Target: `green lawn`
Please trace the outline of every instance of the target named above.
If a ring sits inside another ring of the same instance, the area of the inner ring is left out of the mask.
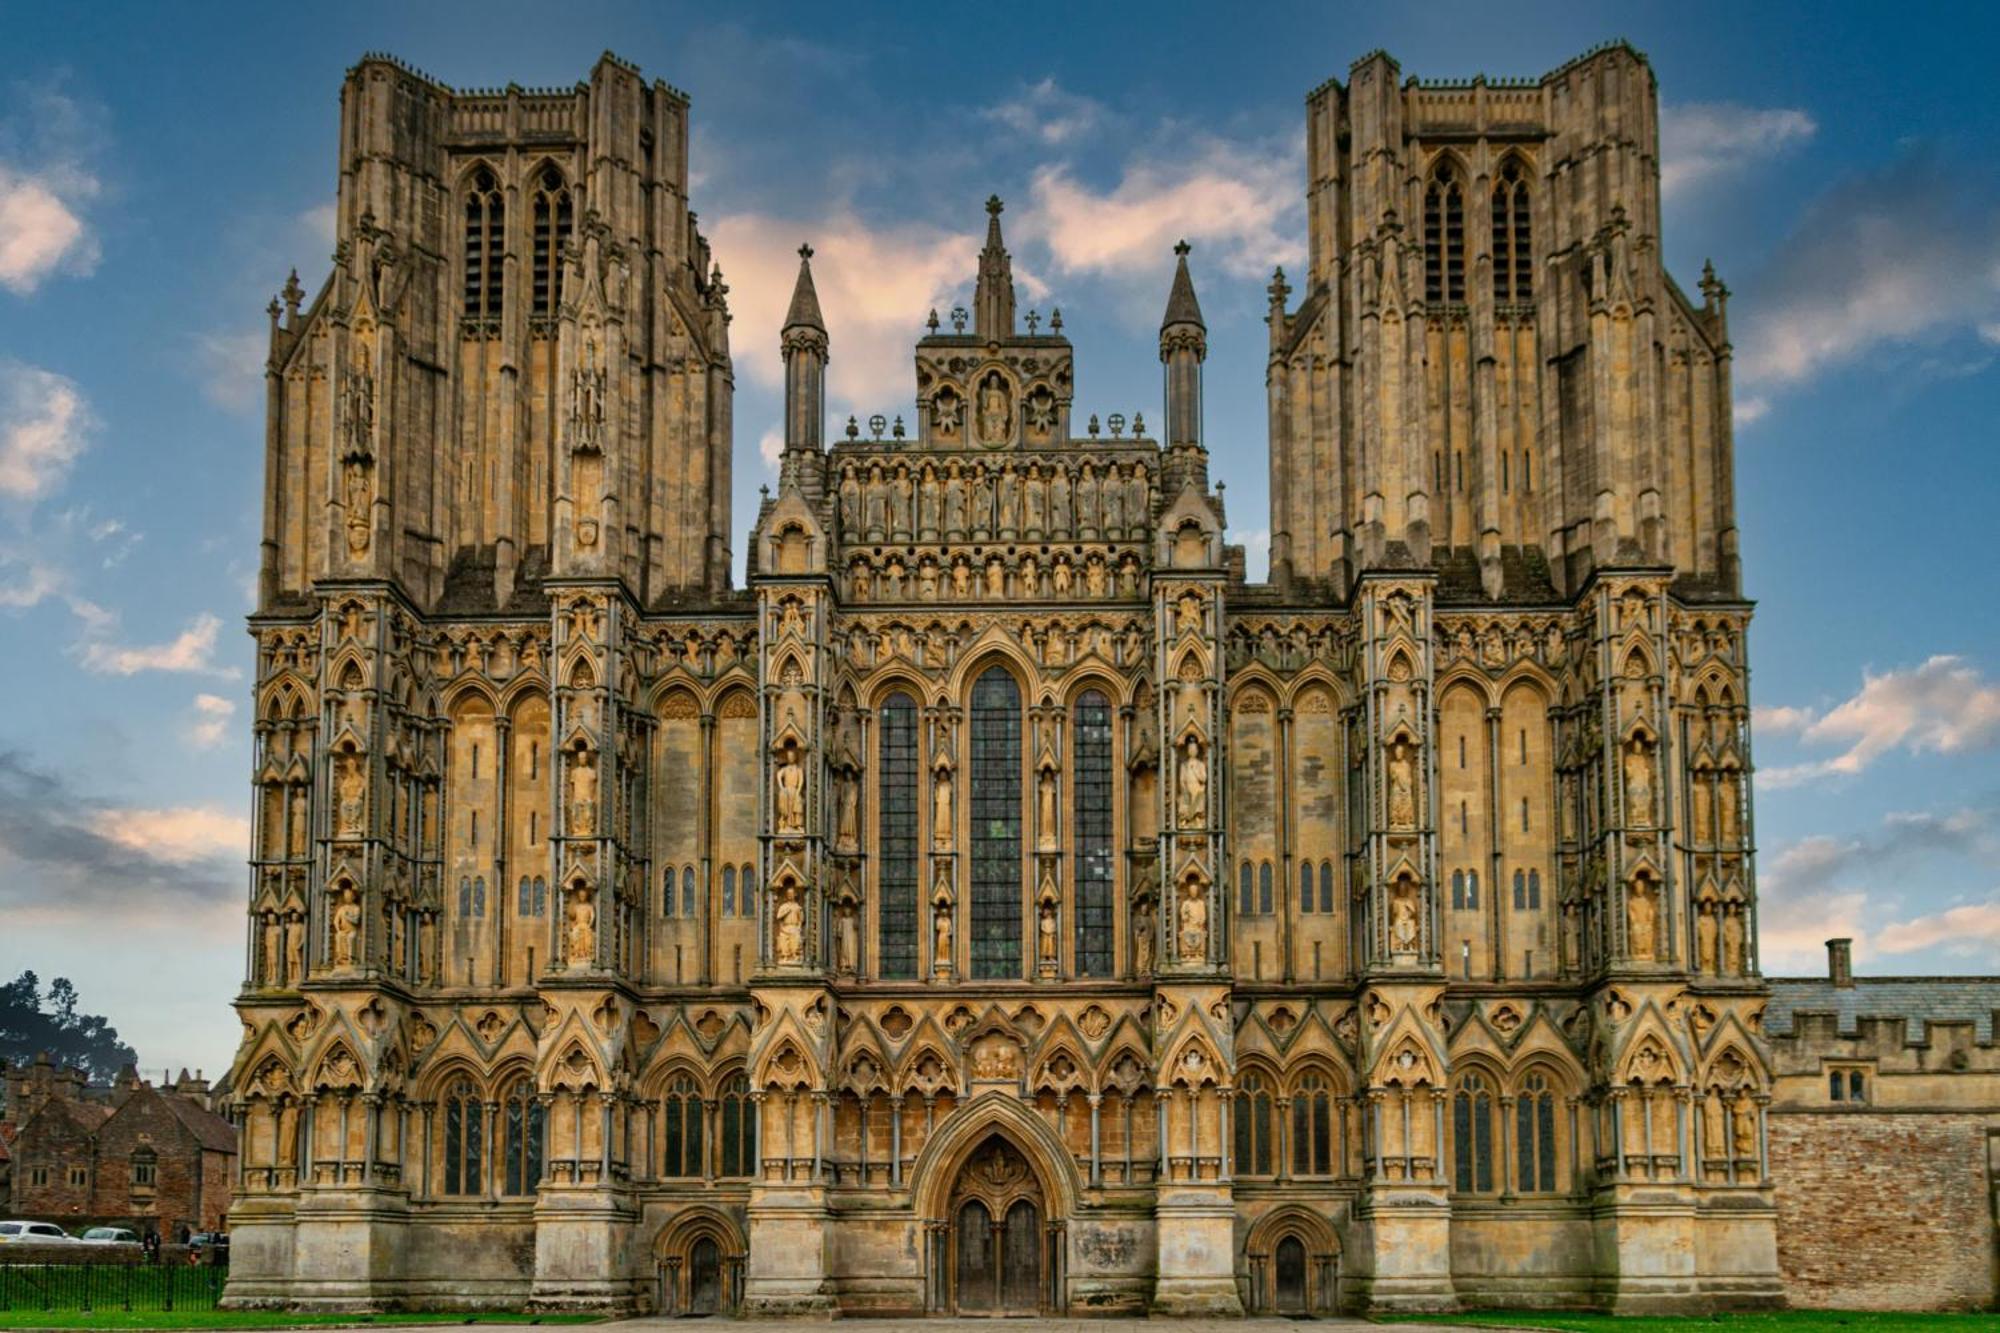
[[[265,1311],[191,1311],[187,1312],[45,1311],[0,1311],[0,1329],[42,1328],[117,1329],[217,1329],[295,1327],[306,1328],[329,1325],[460,1325],[481,1323],[520,1324],[580,1324],[598,1322],[596,1315],[533,1315],[516,1312],[466,1313],[301,1314]]]
[[[1617,1316],[1587,1313],[1514,1311],[1479,1311],[1437,1316],[1391,1316],[1384,1322],[1430,1322],[1563,1330],[1567,1333],[1867,1333],[1973,1333],[1977,1330],[2000,1330],[2000,1315],[1989,1313],[1958,1314],[1805,1310],[1701,1316]]]

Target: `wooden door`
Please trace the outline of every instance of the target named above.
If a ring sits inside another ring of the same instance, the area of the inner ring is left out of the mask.
[[[696,1241],[690,1251],[689,1298],[689,1314],[708,1315],[718,1313],[721,1305],[720,1261],[719,1248],[714,1240],[705,1237]]]
[[[1002,1255],[1001,1306],[1009,1314],[1036,1314],[1040,1308],[1042,1243],[1040,1214],[1034,1203],[1024,1197],[1013,1203],[1006,1214]]]
[[[1303,1244],[1296,1235],[1287,1235],[1277,1245],[1274,1258],[1274,1298],[1277,1312],[1284,1314],[1303,1314],[1306,1309],[1306,1259]]]
[[[1000,1309],[1000,1267],[996,1253],[995,1228],[984,1204],[977,1199],[965,1201],[955,1220],[956,1242],[956,1304],[960,1313],[994,1313]]]

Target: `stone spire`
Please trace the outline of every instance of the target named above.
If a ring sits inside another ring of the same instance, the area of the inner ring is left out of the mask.
[[[994,340],[1012,338],[1015,328],[1015,293],[1012,279],[1010,257],[1004,247],[999,217],[1004,205],[996,194],[985,203],[989,218],[986,241],[980,257],[975,298],[975,332],[981,339]]]
[[[784,450],[780,472],[781,489],[790,482],[810,486],[815,469],[801,467],[802,459],[817,458],[823,448],[825,368],[829,359],[829,340],[822,318],[810,266],[812,247],[803,244],[799,250],[801,264],[781,336],[781,347],[785,368]]]
[[[1177,265],[1160,332],[1160,357],[1166,369],[1166,421],[1165,442],[1169,447],[1202,445],[1202,366],[1206,353],[1205,329],[1188,266],[1189,244],[1184,240],[1176,245]]]

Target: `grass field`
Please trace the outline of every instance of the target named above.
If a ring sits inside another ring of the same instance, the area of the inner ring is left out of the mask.
[[[2000,1313],[1961,1314],[1794,1310],[1788,1311],[1697,1316],[1613,1316],[1604,1314],[1509,1311],[1478,1311],[1446,1316],[1396,1316],[1382,1322],[1428,1322],[1563,1330],[1567,1333],[1973,1333],[2000,1332]]]
[[[46,1328],[109,1329],[219,1329],[293,1327],[306,1328],[329,1325],[368,1325],[397,1326],[431,1324],[443,1326],[477,1324],[581,1324],[598,1322],[595,1316],[556,1316],[501,1312],[473,1314],[457,1313],[336,1314],[316,1315],[250,1311],[125,1312],[121,1311],[15,1311],[0,1311],[0,1329]]]

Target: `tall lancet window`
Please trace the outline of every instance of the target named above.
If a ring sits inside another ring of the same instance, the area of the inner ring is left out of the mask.
[[[1018,686],[1005,670],[996,666],[982,674],[972,689],[969,788],[970,911],[967,925],[972,979],[1019,978],[1022,974],[1021,936],[1022,922],[1022,720]]]
[[[473,174],[465,202],[463,314],[471,319],[498,320],[501,313],[504,264],[504,199],[493,173],[483,166]]]
[[[878,782],[879,788],[879,968],[883,978],[908,979],[917,977],[919,865],[918,830],[919,789],[916,705],[909,695],[900,692],[889,696],[880,709]]]
[[[1424,195],[1424,231],[1426,298],[1429,303],[1462,303],[1466,300],[1464,276],[1465,254],[1464,198],[1457,169],[1450,161],[1439,164],[1432,174]]]
[[[1502,168],[1493,188],[1491,228],[1494,300],[1502,305],[1526,303],[1533,300],[1532,274],[1533,270],[1532,220],[1527,176],[1519,159],[1511,157]]]
[[[1073,710],[1074,731],[1075,957],[1077,974],[1083,976],[1110,976],[1113,966],[1112,709],[1106,696],[1093,688],[1078,698]]]
[[[537,180],[533,204],[532,294],[534,315],[545,316],[553,314],[560,303],[561,250],[571,230],[571,195],[559,171],[551,165],[544,168]]]

